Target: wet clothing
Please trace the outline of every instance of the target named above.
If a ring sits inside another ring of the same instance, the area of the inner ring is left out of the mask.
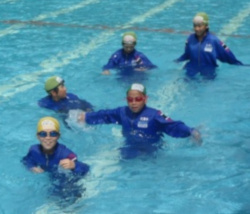
[[[156,150],[163,136],[163,132],[173,137],[182,138],[190,136],[192,129],[180,121],[174,121],[169,118],[165,116],[159,111],[155,109],[145,106],[140,113],[133,113],[128,106],[124,107],[119,107],[115,109],[107,110],[101,110],[97,112],[92,112],[86,113],[86,117],[85,119],[88,124],[112,124],[110,123],[122,125],[122,133],[126,140],[126,146],[120,150],[125,154],[129,156],[137,156],[139,153],[144,152],[148,153]]]
[[[70,205],[75,202],[79,198],[81,197],[85,190],[82,184],[78,184],[80,183],[76,182],[89,172],[89,166],[86,164],[78,161],[76,155],[64,145],[57,143],[55,149],[54,153],[50,155],[43,153],[41,145],[39,144],[31,146],[27,155],[22,159],[22,163],[29,169],[36,167],[40,167],[45,171],[49,172],[49,177],[51,182],[48,186],[48,197],[56,198],[55,199],[58,203]],[[70,170],[62,168],[59,164],[60,160],[68,158],[75,161],[75,169]]]
[[[189,60],[185,66],[187,76],[194,77],[198,73],[205,77],[213,79],[216,75],[216,67],[218,67],[216,60],[217,59],[223,62],[236,65],[243,65],[243,63],[236,59],[234,55],[225,44],[221,41],[214,35],[207,31],[206,35],[201,42],[197,38],[196,34],[191,34],[187,40],[184,54],[175,60],[178,62]]]
[[[40,144],[38,144],[31,146],[28,153],[22,160],[23,164],[29,169],[33,168],[34,167],[39,167],[43,169],[45,171],[50,172],[54,174],[53,176],[57,177],[60,172],[59,168],[59,164],[60,160],[65,159],[70,159],[75,161],[75,169],[71,170],[71,171],[74,175],[78,175],[82,176],[86,174],[89,170],[89,166],[87,164],[80,162],[76,159],[77,157],[72,151],[68,149],[65,145],[57,143],[54,153],[50,155],[45,154],[42,150],[42,148]]]
[[[110,58],[107,64],[103,66],[103,70],[106,70],[115,69],[119,70],[120,74],[125,76],[128,75],[134,74],[136,70],[135,69],[143,68],[150,69],[158,67],[152,63],[144,54],[134,49],[131,53],[127,54],[125,53],[123,49],[120,49],[114,53]]]
[[[93,110],[93,106],[88,102],[84,100],[79,99],[77,95],[71,93],[67,93],[67,94],[66,98],[56,101],[53,100],[51,95],[49,95],[43,98],[38,101],[38,105],[41,107],[46,108],[53,110],[57,112],[63,113],[67,113],[70,111],[68,110],[76,109],[80,109],[84,111],[91,111]]]

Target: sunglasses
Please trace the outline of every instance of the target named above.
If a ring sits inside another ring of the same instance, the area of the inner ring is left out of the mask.
[[[126,98],[129,103],[135,101],[136,102],[140,102],[144,100],[144,97],[140,96],[142,97],[138,97],[132,98],[134,97],[128,97]]]
[[[42,132],[38,132],[37,135],[40,137],[44,138],[48,136],[49,135],[51,137],[57,137],[61,134],[56,131],[52,131],[50,132],[40,131]]]

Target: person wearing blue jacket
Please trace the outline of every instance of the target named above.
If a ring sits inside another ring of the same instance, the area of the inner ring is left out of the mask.
[[[64,113],[68,114],[69,110],[75,109],[79,109],[85,111],[91,111],[94,109],[93,108],[92,104],[91,104],[85,100],[80,99],[78,96],[72,93],[67,93],[67,90],[64,84],[65,81],[60,77],[56,76],[51,76],[45,83],[44,89],[48,94],[48,95],[38,101],[38,105],[41,107],[53,110],[60,113]]]
[[[48,172],[54,186],[52,192],[58,196],[67,198],[68,196],[73,194],[75,197],[79,197],[82,194],[78,191],[82,190],[76,186],[76,182],[81,178],[88,173],[90,167],[86,164],[77,160],[76,154],[69,149],[64,145],[59,143],[58,140],[60,136],[60,124],[55,118],[51,117],[44,117],[39,120],[37,127],[37,137],[41,144],[36,144],[31,146],[26,156],[22,157],[22,162],[26,168],[35,173],[39,173]]]
[[[186,71],[186,75],[191,78],[195,77],[199,73],[203,77],[209,79],[214,79],[216,76],[216,69],[218,66],[216,61],[217,59],[222,62],[237,65],[243,65],[243,63],[239,61],[225,44],[218,38],[214,35],[209,32],[209,19],[207,13],[201,12],[196,14],[193,20],[193,24],[195,33],[189,36],[186,42],[185,50],[184,54],[179,57],[179,58],[174,61],[179,62],[188,60],[184,67]]]
[[[150,69],[156,68],[157,66],[152,63],[143,53],[136,50],[135,48],[137,41],[137,37],[135,33],[133,32],[127,32],[123,34],[122,40],[122,44],[123,48],[118,50],[114,53],[112,55],[109,60],[107,64],[103,66],[103,70],[102,74],[106,75],[110,75],[110,70],[113,69],[117,70],[120,75],[125,76],[129,76],[134,75],[134,74],[143,72]]]
[[[114,109],[104,110],[100,110],[96,112],[88,112],[79,116],[79,121],[84,121],[88,124],[118,124],[122,126],[122,133],[125,138],[125,147],[121,148],[121,154],[124,159],[133,158],[141,154],[151,153],[157,150],[157,148],[161,146],[161,140],[164,133],[176,138],[183,138],[193,136],[198,143],[202,142],[199,131],[194,128],[190,128],[181,121],[175,121],[161,113],[161,111],[151,108],[146,105],[147,99],[146,90],[143,84],[133,83],[127,92],[127,100],[128,106],[120,107]]]

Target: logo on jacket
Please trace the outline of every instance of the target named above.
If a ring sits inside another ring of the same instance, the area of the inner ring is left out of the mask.
[[[147,117],[141,117],[140,120],[137,125],[139,129],[140,128],[148,128],[148,124],[149,118]]]
[[[205,52],[212,52],[213,50],[213,48],[211,44],[207,43],[204,49]]]
[[[141,60],[140,56],[136,56],[135,59],[134,58],[131,62],[132,66],[140,65],[143,64],[142,59]]]

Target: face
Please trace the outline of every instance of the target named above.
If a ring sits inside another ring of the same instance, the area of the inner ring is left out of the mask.
[[[63,85],[65,84],[61,84],[57,87],[58,89],[57,93],[56,91],[51,91],[51,96],[52,94],[53,99],[58,100],[62,99],[66,97],[67,90],[65,86]]]
[[[202,23],[198,23],[200,24],[193,24],[193,26],[195,33],[198,37],[203,37],[206,33],[208,26]]]
[[[123,44],[123,48],[124,52],[128,54],[132,52],[134,50],[135,46],[135,44]]]
[[[130,90],[127,95],[127,102],[129,107],[132,112],[136,113],[140,112],[145,105],[147,100],[147,96],[146,96],[142,93],[138,91],[134,90]]]
[[[41,144],[41,145],[45,151],[49,152],[50,151],[54,148],[56,144],[58,139],[59,139],[60,135],[58,132],[52,129],[45,129],[43,130],[38,133],[37,132],[37,137]]]

